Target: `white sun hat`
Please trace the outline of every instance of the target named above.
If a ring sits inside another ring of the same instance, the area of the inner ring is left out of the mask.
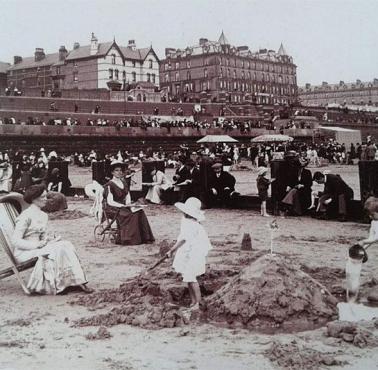
[[[258,170],[258,176],[262,176],[264,174],[268,172],[268,168],[264,167],[259,167]]]
[[[179,202],[175,203],[175,206],[181,211],[194,218],[198,221],[200,222],[205,220],[205,216],[204,213],[201,209],[201,201],[195,197],[191,197],[187,199],[185,203]]]

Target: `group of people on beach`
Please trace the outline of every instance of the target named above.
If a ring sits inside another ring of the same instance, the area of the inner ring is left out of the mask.
[[[48,234],[46,230],[48,215],[40,209],[46,205],[48,190],[45,182],[31,184],[24,189],[24,200],[31,205],[18,217],[12,239],[15,257],[19,263],[34,257],[39,257],[27,286],[31,292],[43,294],[60,294],[66,292],[72,286],[77,287],[87,293],[94,291],[87,285],[87,281],[75,249],[71,243],[61,240],[59,236]],[[172,186],[182,186],[182,196],[174,206],[183,213],[179,235],[175,244],[167,253],[167,257],[174,257],[172,266],[188,285],[192,310],[198,309],[201,298],[197,277],[205,272],[206,256],[212,247],[206,232],[201,223],[206,219],[198,184],[200,173],[195,161],[182,156],[178,158],[175,176],[172,182],[168,183],[165,174],[154,166],[150,173],[152,180],[148,185],[150,196],[146,197],[153,203],[161,204],[161,194]],[[125,162],[113,158],[110,165],[111,177],[103,187],[102,207],[108,217],[117,218],[119,231],[116,243],[126,245],[153,243],[155,238],[146,215],[141,204],[131,202],[129,182],[125,170]],[[287,153],[287,158],[292,183],[288,183],[281,201],[293,214],[300,214],[312,205],[311,181],[325,184],[325,191],[319,198],[317,212],[323,212],[331,202],[338,203],[339,209],[346,209],[346,202],[354,196],[349,187],[336,175],[315,172],[313,176],[306,167],[308,163],[305,157]],[[235,178],[225,170],[222,161],[211,161],[207,169],[211,171],[209,182],[209,197],[225,203],[209,203],[216,205],[227,205],[226,199],[230,200],[235,193]],[[258,169],[257,186],[261,203],[261,216],[267,216],[266,205],[269,185],[276,179],[267,179],[268,168],[261,165]],[[364,246],[378,241],[378,199],[364,205],[372,220],[369,237],[359,243]],[[46,155],[41,150],[36,159],[36,163],[44,163]],[[223,184],[223,188],[217,187],[216,182],[223,178],[227,178]]]

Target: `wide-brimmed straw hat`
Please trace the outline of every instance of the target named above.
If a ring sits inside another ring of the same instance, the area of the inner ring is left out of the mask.
[[[258,170],[258,176],[261,176],[268,172],[268,168],[264,167],[259,167]]]
[[[201,209],[201,201],[198,199],[194,197],[190,197],[184,202],[186,203],[179,202],[175,203],[175,206],[181,211],[190,216],[194,218],[198,221],[204,221],[205,217],[204,213]]]
[[[126,164],[124,162],[117,160],[113,160],[110,164],[110,170],[112,171],[117,167],[125,168]]]

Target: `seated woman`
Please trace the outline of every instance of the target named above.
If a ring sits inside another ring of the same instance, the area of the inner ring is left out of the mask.
[[[58,294],[63,292],[67,287],[76,286],[81,288],[84,292],[89,293],[94,291],[86,286],[87,282],[74,246],[70,242],[60,240],[60,237],[55,237],[48,236],[46,232],[48,215],[40,209],[45,205],[47,193],[43,184],[31,185],[25,192],[24,200],[32,205],[19,215],[16,221],[14,232],[11,239],[12,246],[14,247],[14,255],[17,261],[21,263],[35,257],[39,257],[29,280],[28,285],[29,290],[34,293],[45,294]]]
[[[119,229],[119,237],[116,241],[117,244],[126,245],[135,245],[147,243],[151,243],[155,240],[147,218],[143,210],[141,209],[134,209],[129,205],[131,201],[129,194],[129,189],[123,173],[124,164],[120,162],[116,161],[110,164],[112,179],[105,185],[103,207],[108,216],[113,217],[119,212],[117,216],[117,220]]]
[[[173,185],[166,175],[161,171],[154,167],[151,172],[152,179],[152,183],[143,183],[143,185],[149,186],[149,189],[145,198],[145,199],[150,201],[151,203],[158,204],[162,204],[162,196],[163,192],[169,189],[173,189]]]
[[[46,212],[53,212],[61,210],[67,209],[67,201],[65,196],[62,192],[63,186],[63,181],[60,175],[60,170],[57,168],[53,168],[50,174],[47,178],[47,191],[48,189],[46,206],[42,209]]]

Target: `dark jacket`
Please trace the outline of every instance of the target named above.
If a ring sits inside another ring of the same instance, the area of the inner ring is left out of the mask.
[[[326,181],[324,187],[324,194],[327,194],[331,196],[337,196],[343,194],[348,198],[352,199],[354,194],[353,195],[353,190],[345,183],[339,175],[330,174],[326,174]]]
[[[218,194],[220,194],[224,192],[226,188],[230,188],[229,192],[231,192],[235,190],[235,186],[236,180],[234,176],[227,172],[222,171],[219,177],[217,177],[215,173],[212,174],[209,180],[209,189],[213,188],[217,190]]]

